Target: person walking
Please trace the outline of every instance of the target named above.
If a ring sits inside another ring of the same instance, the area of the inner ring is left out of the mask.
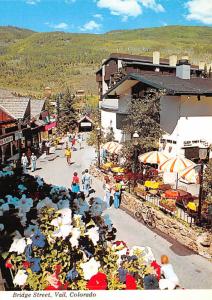
[[[80,151],[82,147],[81,148],[82,144],[82,138],[80,134],[78,136],[78,142]]]
[[[72,184],[71,189],[73,193],[78,193],[80,192],[80,188],[79,181],[80,181],[78,175],[77,171],[76,173],[75,171],[73,174],[72,180]]]
[[[21,158],[21,162],[23,169],[23,173],[26,174],[27,174],[27,170],[28,162],[27,155],[26,157],[25,153],[23,153]]]
[[[122,186],[120,182],[121,181],[116,180],[115,188],[114,197],[114,206],[117,210],[119,208],[120,204],[121,190]]]
[[[71,165],[71,150],[69,146],[67,146],[65,150],[65,154],[68,165]]]
[[[74,135],[71,142],[72,146],[73,151],[74,149],[74,147],[76,143],[76,139]]]
[[[37,158],[33,152],[30,158],[31,160],[31,170],[33,173],[36,169],[36,162]]]
[[[110,180],[108,176],[105,176],[105,182],[103,186],[105,192],[104,201],[106,202],[107,208],[111,208],[110,207],[111,191]]]
[[[89,197],[89,191],[92,183],[91,176],[88,171],[88,169],[86,169],[82,178],[83,190],[85,194],[86,197]]]
[[[51,147],[50,141],[47,140],[45,144],[46,150],[46,155],[49,155],[50,153],[50,145]]]
[[[169,259],[168,256],[164,255],[162,255],[161,258],[161,265],[162,263],[161,271],[161,275],[163,275],[164,279],[160,279],[159,282],[159,288],[162,290],[169,289],[167,290],[172,290],[176,288],[179,284],[179,280],[175,272],[174,271],[172,264],[169,263]]]

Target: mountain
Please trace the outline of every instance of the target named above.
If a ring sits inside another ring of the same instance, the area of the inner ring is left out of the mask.
[[[183,55],[189,55],[192,63],[197,63],[201,60],[211,64],[212,58],[212,27],[201,27],[169,26],[154,28],[150,28],[131,30],[121,30],[113,31],[103,34],[87,34],[56,32],[41,33],[9,26],[0,28],[0,86],[4,88],[10,88],[25,93],[37,95],[42,95],[45,86],[51,86],[54,92],[61,91],[65,86],[70,86],[74,89],[84,89],[89,93],[97,93],[97,86],[95,80],[95,72],[101,63],[102,59],[107,58],[111,52],[118,52],[151,56],[153,51],[157,50],[161,52],[161,57],[167,57],[172,54]]]

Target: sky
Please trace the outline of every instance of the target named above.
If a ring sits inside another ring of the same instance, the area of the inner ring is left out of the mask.
[[[200,26],[201,25],[212,26],[212,0],[0,0],[0,26],[5,26],[10,25],[29,29],[40,32],[58,31],[101,34],[113,30],[142,28],[175,25]]]

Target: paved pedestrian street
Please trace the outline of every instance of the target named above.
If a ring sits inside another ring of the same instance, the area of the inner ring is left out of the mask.
[[[110,215],[113,224],[117,231],[116,240],[122,240],[126,242],[129,247],[134,245],[141,246],[147,246],[151,247],[157,261],[160,261],[160,256],[164,254],[168,255],[180,280],[180,285],[187,289],[205,289],[212,288],[211,277],[212,279],[212,272],[211,263],[206,259],[196,254],[183,246],[176,241],[162,234],[158,234],[152,231],[145,226],[138,222],[126,213],[120,209],[114,209],[113,207],[106,210],[105,213]],[[82,178],[82,171],[89,167],[90,164],[94,162],[96,156],[95,151],[92,147],[87,146],[84,141],[83,148],[72,153],[72,163],[70,167],[67,163],[64,154],[64,150],[57,150],[56,153],[60,156],[52,161],[42,161],[38,160],[37,165],[37,170],[32,174],[42,176],[46,182],[70,188],[72,177],[74,171],[78,172],[79,177]],[[92,187],[96,190],[96,195],[103,197],[103,183],[94,177]]]

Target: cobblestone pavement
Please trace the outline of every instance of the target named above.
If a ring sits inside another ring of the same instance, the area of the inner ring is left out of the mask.
[[[157,260],[159,261],[161,255],[164,254],[168,255],[173,266],[180,279],[181,286],[188,289],[212,288],[212,264],[204,258],[194,253],[180,244],[176,241],[165,236],[156,234],[137,221],[120,209],[109,208],[105,213],[109,214],[114,225],[117,229],[117,240],[124,240],[128,245],[130,247],[134,245],[143,246],[150,246]],[[82,171],[89,167],[90,163],[94,160],[96,155],[94,149],[84,144],[83,148],[73,152],[72,165],[68,167],[64,154],[64,150],[57,150],[56,152],[59,156],[55,160],[42,162],[38,160],[37,167],[39,169],[32,174],[38,175],[44,178],[46,182],[63,186],[70,187],[73,172],[76,170],[81,177]],[[93,186],[96,191],[96,195],[103,197],[103,193],[102,182],[94,178],[93,181]]]

